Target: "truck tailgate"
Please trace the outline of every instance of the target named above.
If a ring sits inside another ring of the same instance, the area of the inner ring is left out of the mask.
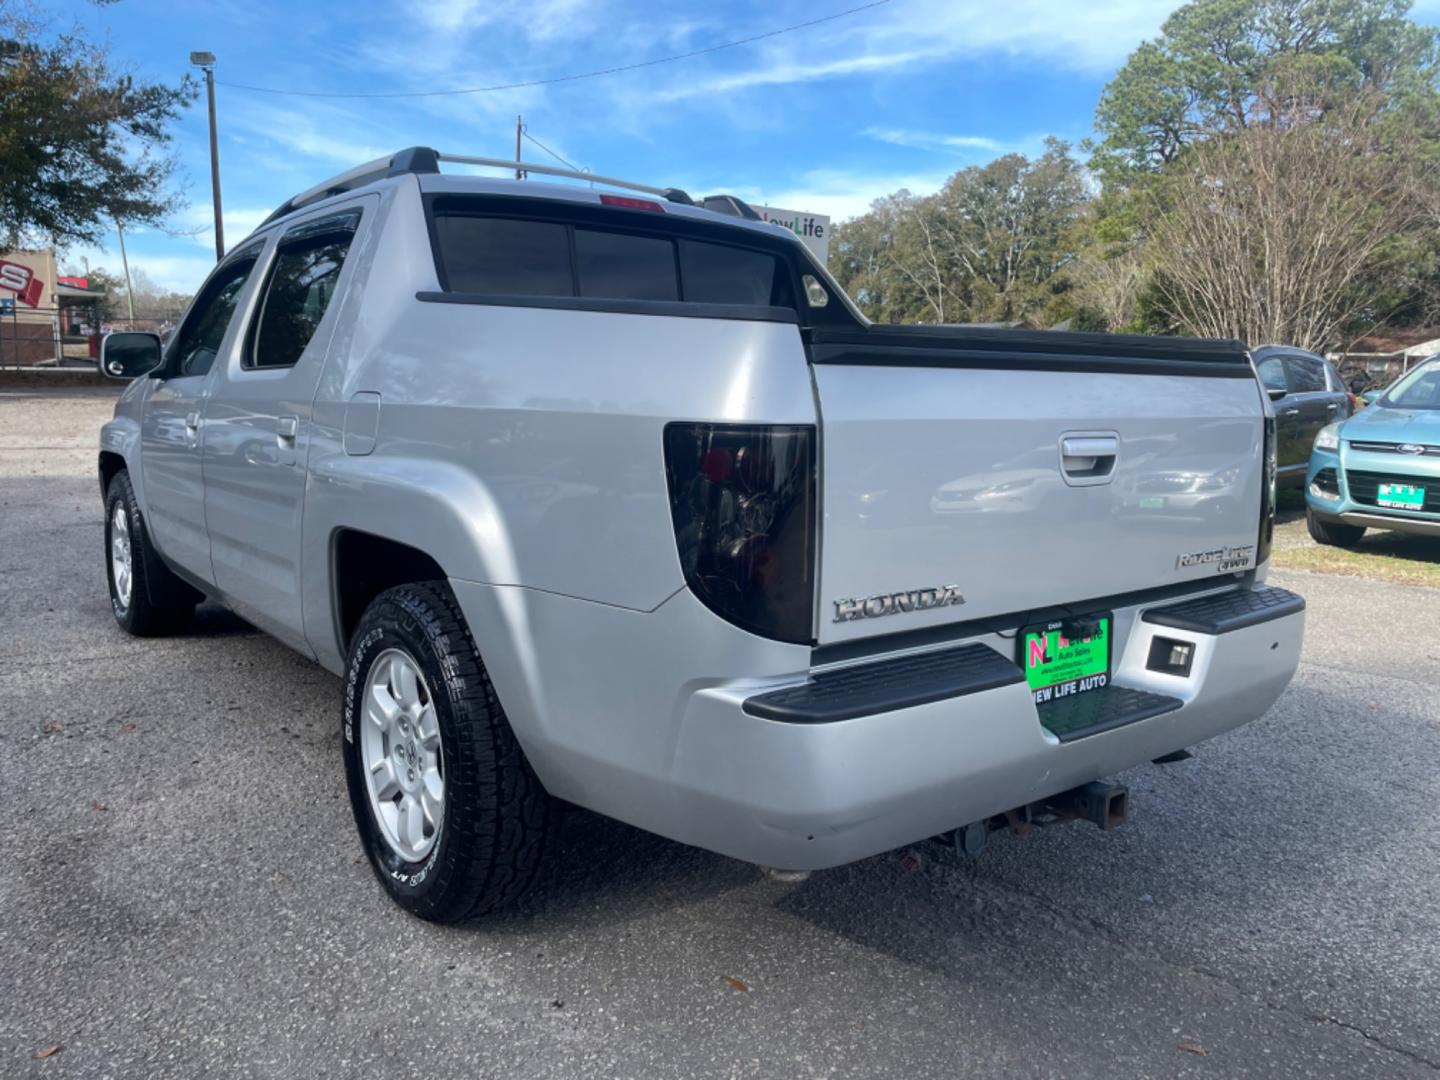
[[[820,549],[818,641],[829,643],[983,617],[1099,601],[1118,594],[1253,569],[1262,505],[1264,406],[1247,354],[1235,343],[937,328],[886,328],[860,332],[813,332],[810,347],[822,422],[822,541]]]

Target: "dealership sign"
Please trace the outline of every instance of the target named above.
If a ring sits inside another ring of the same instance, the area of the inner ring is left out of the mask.
[[[31,268],[22,264],[8,261],[0,260],[0,288],[17,294],[18,299],[31,308],[37,308],[43,293],[44,284]]]
[[[828,258],[828,249],[831,224],[828,216],[800,211],[761,206],[754,206],[755,211],[766,221],[791,231],[807,245],[823,266]]]

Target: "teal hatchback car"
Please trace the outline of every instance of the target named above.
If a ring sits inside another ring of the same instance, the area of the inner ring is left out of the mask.
[[[1440,356],[1433,356],[1393,384],[1369,406],[1347,420],[1325,426],[1315,438],[1306,476],[1307,523],[1311,537],[1323,544],[1353,546],[1370,527],[1440,537]]]

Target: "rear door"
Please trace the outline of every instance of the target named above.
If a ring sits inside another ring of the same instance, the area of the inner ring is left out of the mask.
[[[901,334],[873,327],[862,334],[832,336],[812,331],[811,351],[823,425],[819,639],[823,643],[983,617],[1017,615],[1062,604],[1089,604],[1124,593],[1244,571],[1254,566],[1261,501],[1262,396],[1245,352],[1232,346],[1224,363],[1129,360],[1114,356],[1062,356],[1066,335],[966,335],[970,348],[957,352],[942,348],[946,332]],[[1086,341],[1085,348],[1120,351],[1125,345]],[[1015,352],[1016,341],[1035,351]]]
[[[142,421],[141,456],[147,524],[156,545],[169,561],[204,583],[214,581],[205,516],[201,432],[216,359],[232,342],[234,316],[248,289],[260,248],[254,245],[231,255],[207,280],[166,350],[165,370],[146,400]]]
[[[1320,429],[1338,416],[1340,395],[1330,387],[1325,362],[1318,357],[1302,353],[1286,354],[1285,361],[1292,392],[1291,398],[1281,404],[1297,411],[1295,416],[1297,457],[1302,465],[1307,464],[1314,440]]]
[[[365,210],[377,204],[375,195],[327,208],[297,221],[280,234],[267,258],[259,294],[241,346],[218,373],[205,424],[205,501],[216,584],[241,614],[294,647],[309,652],[303,633],[299,569],[302,520],[313,403],[329,342],[347,285],[347,257],[363,226]]]

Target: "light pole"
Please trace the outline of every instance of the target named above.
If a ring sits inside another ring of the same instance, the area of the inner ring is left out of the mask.
[[[214,231],[217,261],[223,258],[225,249],[224,245],[216,117],[214,71],[216,57],[211,51],[191,51],[190,62],[204,70],[208,102],[209,134],[214,216]]]

